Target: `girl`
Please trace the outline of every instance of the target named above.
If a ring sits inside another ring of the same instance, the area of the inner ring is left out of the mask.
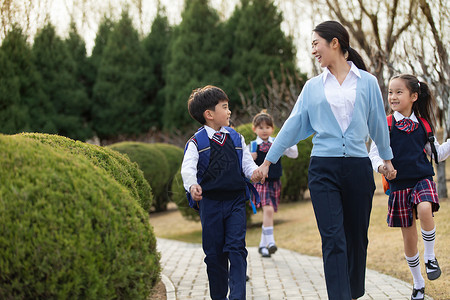
[[[396,173],[390,161],[393,157],[389,142],[389,136],[381,93],[375,77],[367,72],[362,57],[350,46],[348,32],[339,22],[328,21],[320,24],[312,31],[312,53],[324,69],[323,73],[307,81],[288,119],[287,119],[259,169],[263,178],[267,176],[270,164],[277,162],[285,149],[314,134],[308,178],[309,189],[318,227],[322,240],[322,248],[326,285],[329,299],[355,299],[364,295],[365,270],[368,240],[367,236],[373,195],[375,188],[373,173],[365,144],[369,134],[374,140],[384,161],[384,171],[389,179],[395,178]]]
[[[259,248],[259,253],[264,257],[269,257],[278,250],[275,242],[273,233],[274,229],[274,212],[276,212],[278,207],[281,193],[281,180],[282,172],[281,159],[275,164],[270,166],[267,180],[262,184],[256,182],[255,187],[261,197],[261,201],[259,205],[262,205],[263,213],[262,233]],[[274,122],[272,116],[263,111],[253,117],[252,128],[258,138],[249,144],[251,154],[257,165],[260,165],[265,159],[267,152],[270,148],[274,140],[271,136],[274,130]],[[298,150],[296,145],[285,150],[283,154],[290,158],[298,158]]]
[[[401,227],[403,237],[405,256],[413,277],[414,284],[411,299],[424,299],[424,293],[425,281],[421,274],[417,244],[418,240],[416,225],[416,218],[420,219],[421,230],[424,243],[424,258],[428,280],[436,280],[441,273],[434,251],[436,229],[432,214],[439,209],[438,197],[435,184],[432,178],[434,171],[423,150],[425,149],[428,155],[432,156],[431,146],[427,138],[426,130],[419,122],[420,117],[422,123],[427,123],[434,129],[434,122],[433,109],[435,102],[427,84],[418,80],[415,76],[406,74],[393,77],[390,82],[388,99],[393,115],[387,118],[392,118],[390,143],[394,154],[393,164],[398,173],[394,180],[389,180],[390,193],[389,197],[387,222],[389,227]],[[450,154],[450,144],[448,139],[441,147],[436,140],[434,144],[439,161],[445,160]],[[378,154],[377,147],[373,145],[369,154],[374,170],[384,174]]]

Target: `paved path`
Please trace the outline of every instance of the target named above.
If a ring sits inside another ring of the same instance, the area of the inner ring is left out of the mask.
[[[290,300],[311,299],[309,300],[327,299],[326,289],[321,258],[304,255],[285,249],[280,249],[270,258],[262,258],[258,252],[257,247],[248,247],[248,274],[251,280],[247,282],[247,299],[262,300],[271,299]],[[210,299],[205,263],[203,262],[204,254],[200,244],[193,244],[158,238],[157,247],[161,254],[162,277],[166,287],[168,300],[177,300],[193,299],[197,300]],[[371,270],[366,271],[366,293],[361,299],[381,299],[409,300],[411,296],[412,284]],[[433,299],[426,296],[427,300]]]

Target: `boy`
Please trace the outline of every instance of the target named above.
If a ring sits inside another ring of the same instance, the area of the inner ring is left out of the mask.
[[[228,126],[231,113],[228,106],[228,98],[224,91],[217,87],[209,85],[192,91],[188,101],[188,109],[191,116],[203,126],[188,142],[182,164],[181,173],[185,189],[198,206],[202,227],[202,242],[209,281],[211,298],[220,300],[227,299],[228,285],[230,289],[229,299],[246,299],[246,285],[247,251],[245,247],[246,221],[246,214],[245,203],[247,199],[247,184],[243,175],[254,178],[254,171],[257,167],[245,145],[245,139]],[[199,180],[199,164],[198,135],[201,131],[209,137],[210,155],[209,164]],[[242,153],[242,168],[237,153],[239,149]],[[240,138],[241,145],[236,145],[235,137]]]

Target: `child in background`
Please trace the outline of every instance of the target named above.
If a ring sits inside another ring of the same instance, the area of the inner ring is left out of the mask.
[[[189,198],[196,202],[199,211],[202,228],[202,244],[205,256],[211,299],[226,299],[229,290],[229,299],[246,300],[246,283],[247,251],[245,246],[246,224],[246,201],[249,197],[246,177],[251,177],[257,167],[246,147],[244,137],[228,126],[231,113],[228,104],[228,97],[223,90],[214,86],[206,86],[195,90],[191,94],[188,101],[188,110],[193,119],[199,122],[202,126],[188,142],[182,164],[181,173],[185,189]],[[199,156],[209,152],[209,159],[200,161]],[[207,148],[202,148],[206,144]]]
[[[397,172],[397,178],[388,181],[390,190],[387,221],[389,227],[401,227],[403,237],[405,257],[413,277],[414,284],[411,299],[424,299],[425,289],[425,281],[421,274],[416,223],[416,219],[420,220],[421,231],[424,244],[424,258],[427,276],[429,280],[435,280],[440,276],[441,272],[434,250],[436,229],[433,214],[440,208],[435,184],[433,180],[434,172],[431,162],[427,160],[426,153],[433,159],[430,142],[423,124],[427,123],[434,129],[434,120],[433,109],[435,102],[428,85],[424,82],[420,82],[414,75],[404,74],[393,77],[390,82],[388,100],[394,114],[387,119],[392,118],[390,134],[390,143],[394,156],[392,163]],[[450,154],[450,145],[449,140],[440,146],[434,139],[433,143],[436,150],[438,161],[444,161]],[[377,172],[384,173],[376,145],[372,144],[369,156],[373,167]]]
[[[274,214],[277,210],[279,203],[281,191],[281,181],[282,171],[281,158],[277,163],[270,166],[269,170],[268,177],[264,183],[255,183],[255,187],[260,195],[261,201],[259,206],[262,206],[263,212],[263,219],[261,239],[259,247],[259,253],[264,257],[269,257],[276,252],[277,248],[274,238]],[[274,140],[272,136],[274,129],[274,124],[272,116],[267,114],[265,110],[253,117],[252,128],[257,136],[257,140],[250,142],[250,151],[253,158],[258,166],[262,164],[271,145]],[[286,149],[283,154],[290,158],[298,158],[298,150],[296,145]]]

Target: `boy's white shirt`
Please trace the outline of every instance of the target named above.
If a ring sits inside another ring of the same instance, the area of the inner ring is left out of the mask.
[[[191,141],[190,141],[186,150],[183,160],[181,168],[181,175],[183,180],[183,184],[186,191],[190,191],[190,187],[194,184],[198,184],[197,177],[197,166],[199,157],[198,150],[195,144]],[[242,165],[242,169],[245,176],[249,178],[251,177],[253,173],[258,167],[255,163],[245,143],[245,140],[241,134],[241,141],[243,150]],[[216,131],[212,128],[206,125],[203,125],[210,140]],[[220,132],[225,133],[229,133],[229,131],[223,127],[221,127]]]
[[[450,139],[449,139],[441,145],[439,143],[436,138],[434,143],[437,153],[438,157],[438,161],[442,161],[447,159],[450,155]],[[379,166],[383,165],[383,160],[379,156],[378,150],[374,142],[372,141],[370,150],[369,155],[370,161],[371,159],[373,169],[378,172]],[[407,117],[403,116],[400,112],[395,111],[393,115],[393,121],[392,119],[393,124]],[[429,141],[425,146],[425,150],[428,156],[432,156],[432,153]],[[414,122],[419,123],[418,120],[413,111],[409,118]]]
[[[285,155],[290,158],[292,158],[294,159],[298,157],[298,150],[297,145],[293,145],[285,150],[283,153],[283,155]],[[256,141],[257,145],[259,145],[265,141],[258,136],[257,135]],[[275,138],[270,136],[268,139],[269,142],[272,143],[274,142]],[[247,146],[250,152],[250,145]]]

